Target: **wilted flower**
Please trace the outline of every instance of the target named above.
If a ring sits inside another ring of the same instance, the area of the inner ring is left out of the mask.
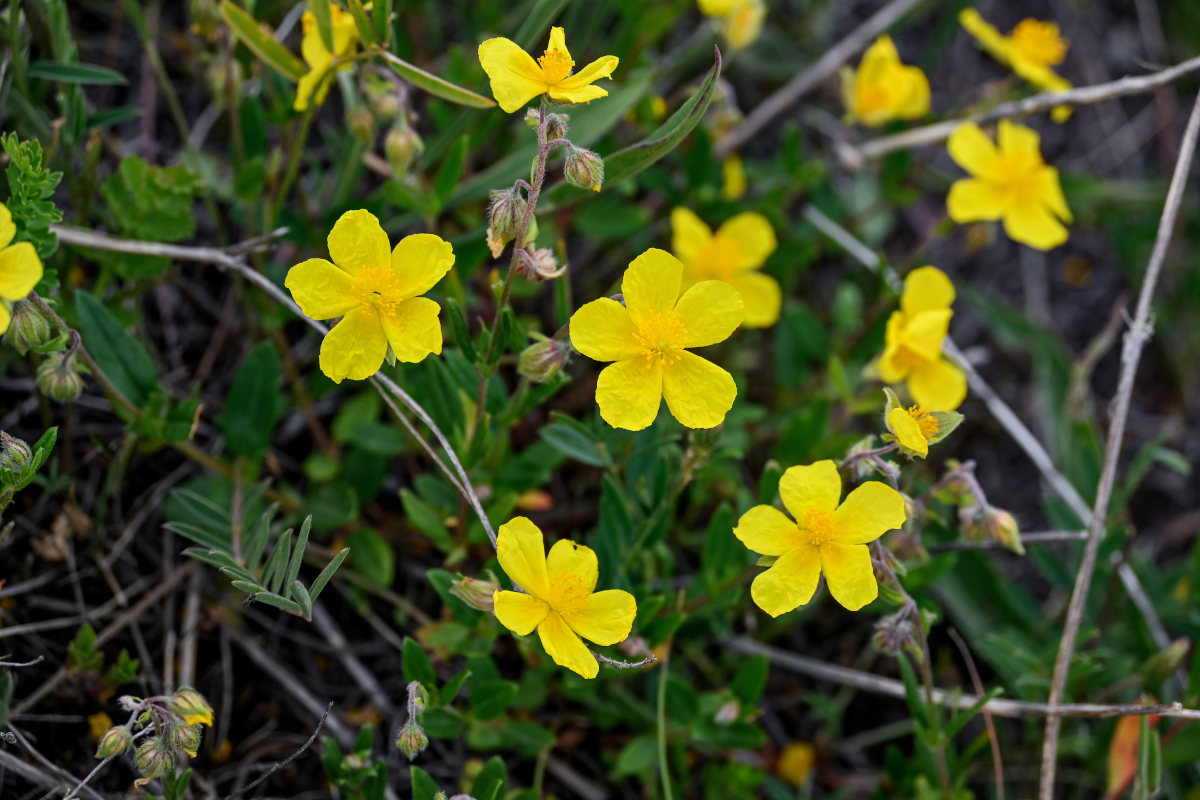
[[[405,755],[410,760],[414,758],[427,747],[429,742],[428,737],[420,725],[411,720],[402,727],[395,744]]]

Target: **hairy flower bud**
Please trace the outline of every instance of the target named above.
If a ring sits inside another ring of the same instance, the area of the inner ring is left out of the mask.
[[[876,625],[873,641],[875,647],[888,655],[897,656],[903,651],[907,650],[918,659],[922,658],[923,653],[916,636],[915,628],[908,608],[881,618]]]
[[[523,220],[528,207],[527,201],[517,187],[504,190],[494,190],[489,193],[490,201],[488,211],[488,220],[490,228],[495,236],[503,237],[506,242],[516,235]]]
[[[213,710],[203,695],[190,686],[183,686],[178,689],[172,697],[169,704],[170,710],[182,718],[185,724],[190,725],[198,723],[212,725],[213,717]]]
[[[68,358],[62,353],[52,353],[37,368],[37,385],[40,391],[58,402],[72,402],[80,396],[84,387],[83,380],[76,368],[73,355]]]
[[[123,754],[129,747],[132,742],[132,733],[127,726],[114,726],[105,731],[101,737],[94,758],[102,759]]]
[[[568,183],[579,188],[588,189],[599,192],[604,180],[604,163],[600,156],[587,149],[571,146],[568,151],[564,171],[564,175]]]
[[[994,540],[1018,555],[1024,555],[1025,551],[1021,542],[1019,527],[1013,515],[1006,511],[989,506],[977,504],[969,504],[959,508],[959,516],[964,537],[970,540],[979,541]]]
[[[174,762],[174,752],[171,746],[159,737],[153,737],[138,747],[136,755],[136,765],[138,770],[145,778],[156,778],[162,776],[172,769]]]
[[[200,724],[177,724],[170,727],[170,741],[175,748],[186,753],[191,757],[195,757],[202,738],[202,729]]]
[[[450,592],[471,607],[490,614],[494,612],[494,595],[501,587],[493,580],[486,580],[461,576],[450,585]]]
[[[10,346],[22,355],[33,349],[43,346],[53,339],[54,329],[39,309],[27,301],[22,300],[17,302],[13,307],[9,326],[5,335]]]
[[[31,448],[25,441],[11,436],[4,431],[0,431],[0,468],[13,470],[18,473],[22,472],[32,461],[33,455]]]
[[[546,137],[547,141],[564,138],[567,135],[569,115],[560,113],[549,113],[546,118]]]
[[[410,760],[414,758],[428,746],[429,740],[422,727],[411,720],[403,726],[395,744],[405,755]]]
[[[364,142],[370,144],[374,143],[377,131],[374,116],[367,108],[361,106],[346,111],[346,121],[347,127],[354,136]]]
[[[407,173],[414,160],[423,152],[424,144],[420,137],[406,121],[398,120],[385,136],[384,147],[386,158],[393,171],[393,176],[398,179]]]
[[[570,360],[571,347],[567,342],[554,339],[544,339],[531,345],[522,351],[518,359],[518,373],[534,383],[544,383],[556,375]]]

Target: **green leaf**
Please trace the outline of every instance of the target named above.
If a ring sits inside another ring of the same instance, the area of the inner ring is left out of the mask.
[[[449,553],[453,546],[453,538],[449,530],[445,525],[440,514],[431,506],[407,489],[402,489],[400,493],[401,500],[408,520],[420,531],[428,537],[443,553]]]
[[[417,67],[384,50],[379,50],[379,54],[393,71],[411,84],[447,101],[461,105],[478,108],[492,108],[497,105],[493,100],[465,89]]]
[[[352,564],[355,570],[375,584],[385,587],[391,586],[395,576],[395,555],[390,545],[374,529],[362,528],[350,534],[348,542],[354,553]]]
[[[456,346],[458,346],[467,360],[473,363],[478,360],[478,354],[469,333],[469,326],[462,307],[454,297],[447,297],[444,302],[447,309],[450,323],[451,339]]]
[[[57,236],[50,231],[50,225],[61,221],[62,215],[51,200],[62,177],[62,173],[48,170],[43,165],[43,154],[40,143],[35,140],[22,142],[14,132],[0,137],[0,144],[10,160],[5,172],[11,195],[5,202],[17,229],[16,240],[30,240],[44,264],[58,247]],[[11,96],[15,98],[20,96],[14,92]],[[47,276],[57,276],[52,271]]]
[[[389,45],[392,5],[392,0],[375,0],[373,7],[373,18],[377,40],[382,47],[386,49]]]
[[[284,532],[276,542],[274,547],[267,559],[263,572],[262,583],[271,593],[278,593],[282,585],[285,572],[292,551],[292,535],[290,530]]]
[[[311,528],[311,515],[302,523],[295,548],[293,550],[292,557],[288,566],[284,581],[284,586],[291,586],[297,579],[300,566],[302,562]]]
[[[440,793],[439,788],[430,776],[421,768],[414,765],[411,768],[411,781],[413,789],[412,800],[435,800]]]
[[[556,450],[571,458],[586,464],[603,467],[608,466],[611,461],[606,451],[600,450],[598,444],[585,434],[565,423],[557,422],[539,428],[539,435]]]
[[[478,800],[487,800],[496,796],[497,791],[501,792],[500,796],[503,797],[503,792],[507,786],[508,779],[507,770],[504,762],[498,755],[489,758],[472,783],[470,794]]]
[[[345,547],[336,554],[313,582],[310,587],[309,592],[311,599],[314,603],[329,581],[351,551],[351,548]]]
[[[152,393],[160,388],[151,358],[145,349],[101,302],[84,290],[77,290],[75,294],[76,309],[80,320],[80,331],[90,354],[112,383],[129,401],[140,408],[147,404]]]
[[[104,658],[102,653],[95,649],[96,634],[93,627],[89,624],[84,624],[80,629],[68,648],[68,669],[73,673],[83,672],[91,670],[98,670],[102,667]]]
[[[353,17],[361,39],[366,45],[370,46],[376,42],[376,32],[372,23],[361,0],[347,0],[347,5]]]
[[[333,26],[329,0],[307,0],[307,7],[315,19],[318,31],[326,50],[330,53],[334,52]]]
[[[289,598],[298,603],[302,609],[304,618],[311,621],[312,617],[313,603],[309,594],[300,581],[294,580],[288,587]]]
[[[254,593],[254,600],[274,607],[297,616],[305,617],[304,610],[299,604],[271,592],[263,592],[259,591]],[[237,582],[233,583],[236,587]]]
[[[293,55],[288,49],[260,27],[259,23],[249,14],[230,0],[224,0],[220,6],[220,14],[241,42],[265,63],[294,82],[298,82],[308,71],[304,63]]]
[[[494,719],[506,711],[517,694],[518,686],[515,682],[503,680],[492,680],[478,682],[471,690],[470,707],[471,712],[479,719],[486,720]]]
[[[410,637],[406,637],[402,647],[402,669],[405,682],[418,681],[430,696],[431,700],[435,700],[437,696],[437,679],[432,663],[425,651],[418,642]]]
[[[36,61],[29,66],[28,75],[31,77],[71,84],[124,85],[127,81],[123,74],[107,67],[76,62]]]
[[[746,660],[738,670],[730,686],[731,691],[740,703],[744,711],[748,710],[759,702],[765,688],[770,666],[768,657],[764,655],[759,655]]]
[[[256,460],[263,455],[271,439],[280,409],[279,385],[282,375],[280,358],[273,342],[265,339],[249,351],[238,371],[230,389],[226,405],[219,419],[219,424],[226,441],[226,446],[234,455]]]

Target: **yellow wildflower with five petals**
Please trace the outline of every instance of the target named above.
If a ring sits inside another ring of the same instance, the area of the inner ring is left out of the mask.
[[[624,305],[608,297],[589,302],[576,311],[570,322],[571,341],[576,350],[593,360],[614,362],[599,373],[596,396],[602,418],[613,427],[640,431],[654,422],[663,398],[675,419],[688,428],[712,428],[722,423],[738,392],[729,372],[685,348],[708,346],[726,340],[744,319],[744,303],[738,291],[720,280],[699,281],[680,296],[684,267],[678,259],[663,250],[651,248],[636,258],[625,272],[622,284]]]
[[[554,101],[563,104],[585,103],[608,95],[606,90],[592,84],[602,78],[610,78],[620,60],[615,56],[607,55],[591,63],[578,73],[572,74],[574,62],[566,46],[564,28],[552,27],[548,45],[543,55],[536,61],[518,45],[507,38],[499,37],[488,39],[479,45],[478,54],[482,66],[489,78],[493,95],[503,110],[508,113],[519,110],[535,97],[546,94]]]
[[[684,289],[704,280],[721,280],[736,289],[745,301],[745,327],[765,327],[774,324],[779,318],[782,298],[780,286],[774,278],[759,270],[777,246],[776,236],[768,220],[761,214],[754,212],[739,213],[722,224],[715,233],[695,214],[681,206],[671,213],[672,247],[675,255],[684,265]]]
[[[702,14],[716,20],[719,32],[734,50],[744,49],[758,39],[764,23],[767,9],[765,0],[698,0],[698,5]]]
[[[764,611],[775,618],[811,601],[820,577],[824,573],[832,597],[848,610],[855,611],[875,600],[879,592],[867,544],[903,525],[906,518],[904,498],[894,489],[878,481],[867,481],[852,491],[839,506],[842,486],[836,463],[824,459],[811,465],[790,467],[780,479],[779,493],[790,517],[772,506],[762,505],[750,509],[740,519],[733,533],[748,549],[776,560],[753,580],[751,591],[752,600]]]
[[[1063,63],[1069,44],[1062,36],[1056,23],[1028,18],[1020,22],[1008,36],[1003,35],[974,9],[965,9],[958,14],[960,23],[990,55],[1013,70],[1018,76],[1044,90],[1051,91],[1067,91],[1073,85],[1053,71],[1053,67]],[[1055,122],[1063,122],[1071,116],[1070,106],[1059,106],[1051,111]]]
[[[929,408],[951,411],[957,408],[965,398],[967,389],[965,376],[958,367],[943,357],[942,348],[953,312],[950,307],[955,299],[955,289],[947,276],[936,267],[926,266],[912,271],[905,280],[900,309],[892,313],[887,322],[885,350],[878,363],[879,376],[887,383],[907,382],[908,390],[918,405]]]
[[[604,646],[617,644],[629,636],[636,613],[636,600],[630,593],[620,590],[594,591],[598,578],[598,560],[593,550],[569,540],[558,540],[546,555],[542,532],[527,517],[516,517],[498,529],[497,552],[500,565],[512,581],[525,592],[498,590],[493,594],[495,615],[502,625],[522,637],[536,629],[545,650],[556,663],[590,679],[598,675],[598,662],[580,637]]]
[[[843,101],[849,118],[868,126],[878,126],[894,119],[914,119],[927,114],[930,106],[930,88],[927,78],[919,67],[903,65],[890,35],[881,35],[864,54],[856,72],[845,66],[840,72]]]
[[[314,100],[319,106],[324,102],[330,87],[334,60],[344,58],[351,53],[359,39],[358,31],[352,15],[335,4],[329,4],[332,25],[333,53],[329,51],[319,30],[315,16],[312,12],[306,11],[301,18],[303,36],[301,46],[302,57],[309,67],[309,71],[300,79],[294,104],[295,111],[305,111]],[[341,70],[349,69],[352,65],[346,63],[336,67]]]
[[[32,291],[43,276],[43,265],[33,245],[28,242],[11,243],[17,231],[11,213],[4,204],[0,204],[0,335],[8,329],[11,316],[12,303],[23,299]]]
[[[965,123],[956,128],[947,141],[950,157],[974,177],[957,180],[951,187],[947,200],[948,215],[957,223],[985,220],[1001,220],[1008,237],[1040,250],[1049,250],[1068,240],[1068,230],[1062,222],[1072,222],[1073,218],[1062,191],[1058,171],[1044,162],[1041,155],[1039,136],[1035,131],[1005,119],[1000,121],[996,147],[976,123]]]
[[[412,363],[441,352],[443,339],[439,318],[440,306],[433,300],[419,296],[430,290],[453,266],[455,258],[451,245],[436,235],[423,233],[406,236],[391,250],[389,240],[375,216],[363,209],[343,213],[328,236],[328,249],[333,262],[315,257],[292,267],[284,282],[305,315],[320,320],[343,317],[322,340],[319,359],[321,371],[337,384],[344,379],[365,380],[377,372],[390,352],[396,360]]]
[[[956,429],[963,419],[963,414],[950,411],[929,411],[915,404],[905,409],[892,389],[884,387],[884,391],[887,399],[884,412],[884,422],[888,432],[880,437],[885,441],[894,441],[902,453],[910,458],[927,456],[930,445],[938,443]]]

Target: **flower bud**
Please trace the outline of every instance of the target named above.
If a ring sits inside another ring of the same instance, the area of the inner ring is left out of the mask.
[[[385,155],[392,169],[394,177],[398,179],[406,174],[416,157],[422,153],[424,148],[423,142],[417,133],[410,127],[406,121],[398,120],[389,131],[385,138],[384,145]]]
[[[360,106],[346,111],[346,121],[347,127],[354,136],[364,142],[370,144],[374,143],[377,131],[374,116],[367,108]]]
[[[496,582],[488,580],[459,576],[461,577],[450,585],[450,592],[470,607],[489,613],[494,613],[494,595],[500,588]]]
[[[157,778],[171,770],[174,764],[174,753],[170,745],[158,737],[153,737],[138,747],[136,755],[136,765],[138,770],[145,778]]]
[[[394,85],[373,75],[368,75],[364,88],[364,94],[366,102],[375,115],[386,120],[395,119],[402,111],[400,96]]]
[[[186,753],[191,757],[195,757],[202,738],[202,727],[198,724],[177,724],[170,727],[170,736],[171,744],[177,749]]]
[[[561,113],[549,113],[546,118],[546,137],[547,141],[564,138],[567,135],[569,115]]]
[[[33,349],[40,347],[50,342],[54,336],[54,329],[39,309],[27,301],[21,300],[14,305],[9,326],[5,335],[10,346],[22,355]]]
[[[25,441],[12,436],[0,430],[0,469],[8,469],[18,473],[22,472],[32,461],[33,455],[31,448]]]
[[[411,721],[403,726],[398,737],[396,745],[405,755],[410,760],[414,758],[428,746],[429,741],[427,736],[419,724]]]
[[[570,360],[571,347],[567,342],[554,339],[544,339],[531,345],[521,352],[518,359],[517,372],[534,383],[544,383],[556,375]]]
[[[527,109],[524,119],[523,120],[527,127],[532,130],[536,130],[540,123],[540,112],[536,109],[531,107]]]
[[[969,540],[979,541],[994,540],[1018,555],[1024,555],[1025,551],[1021,542],[1019,527],[1014,517],[1009,512],[989,506],[982,506],[978,504],[969,504],[959,508],[959,516],[964,537]]]
[[[124,754],[132,742],[132,733],[127,726],[114,726],[105,731],[101,737],[94,758],[102,759]]]
[[[923,656],[923,652],[917,639],[914,625],[911,616],[911,612],[906,608],[882,618],[876,625],[872,641],[875,647],[882,652],[897,657],[901,652],[906,650],[914,655],[919,661]]]
[[[528,205],[526,200],[520,191],[516,187],[506,190],[494,190],[489,193],[490,201],[488,211],[488,220],[490,228],[495,235],[502,237],[507,241],[513,238],[517,233],[526,213]]]
[[[52,353],[37,368],[37,385],[40,391],[58,402],[72,402],[80,396],[84,387],[83,380],[76,369],[73,355],[68,358],[62,353]]]
[[[604,180],[604,163],[600,156],[589,150],[572,146],[568,151],[564,171],[567,182],[576,187],[599,192]]]
[[[183,718],[184,723],[188,725],[200,723],[212,726],[213,716],[213,710],[201,693],[189,686],[183,686],[178,689],[170,700],[169,707],[171,711]]]

